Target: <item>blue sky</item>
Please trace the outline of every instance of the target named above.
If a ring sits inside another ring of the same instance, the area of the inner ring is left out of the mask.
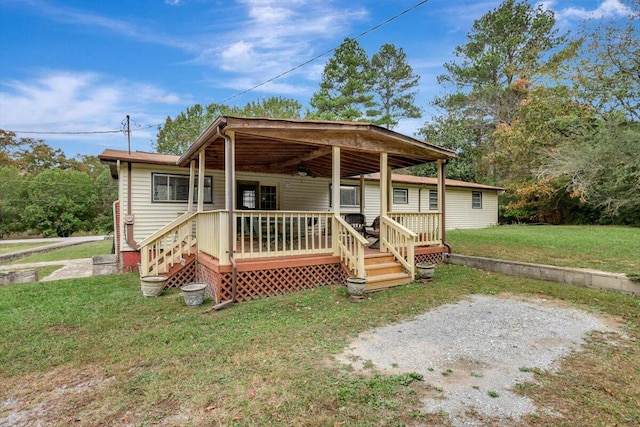
[[[238,105],[270,96],[296,97],[307,109],[309,100],[318,87],[323,67],[330,54],[260,88],[229,100],[233,96],[339,45],[344,37],[353,37],[416,4],[418,0],[137,0],[0,0],[0,129],[16,131],[65,132],[119,130],[127,113],[132,117],[132,150],[151,151],[158,125],[196,103],[220,102]],[[411,135],[435,113],[428,102],[444,90],[436,81],[444,62],[452,60],[453,47],[463,43],[475,19],[499,5],[500,1],[432,0],[358,40],[371,56],[384,43],[392,43],[405,50],[410,64],[421,77],[417,103],[424,111],[423,119],[402,121],[396,130]],[[575,30],[583,19],[612,17],[625,13],[623,0],[548,0],[541,3],[555,12],[560,30]],[[127,149],[127,137],[122,133],[79,135],[18,133],[19,137],[41,138],[54,148],[61,148],[70,156],[81,154],[95,155],[107,148]]]

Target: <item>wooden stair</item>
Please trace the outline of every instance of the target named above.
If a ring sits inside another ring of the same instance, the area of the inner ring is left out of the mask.
[[[404,271],[403,267],[400,263],[396,262],[393,255],[384,253],[374,254],[365,255],[365,263],[366,291],[372,291],[409,283],[413,282],[413,277]]]

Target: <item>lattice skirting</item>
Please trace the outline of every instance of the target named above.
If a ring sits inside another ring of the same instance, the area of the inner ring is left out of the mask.
[[[439,253],[417,254],[415,256],[415,262],[418,263],[426,263],[437,264],[443,261],[444,255],[444,251]]]
[[[189,283],[192,283],[196,281],[196,265],[195,260],[190,260],[185,266],[179,269],[173,274],[169,278],[167,281],[166,288],[179,288]]]
[[[278,295],[327,285],[344,283],[348,276],[339,262],[334,264],[328,264],[238,272],[237,301],[244,301]],[[203,265],[197,265],[197,280],[208,284],[209,294],[218,303],[232,298],[232,273],[220,273],[212,270]]]

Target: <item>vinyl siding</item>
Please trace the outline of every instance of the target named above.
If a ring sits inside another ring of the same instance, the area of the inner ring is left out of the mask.
[[[455,229],[482,228],[497,224],[498,220],[498,201],[497,192],[492,190],[473,190],[482,192],[482,209],[472,209],[472,190],[454,188],[448,188],[446,194],[446,229]]]

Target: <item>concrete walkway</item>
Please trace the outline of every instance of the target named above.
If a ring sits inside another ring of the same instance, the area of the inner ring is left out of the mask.
[[[92,258],[86,258],[80,259],[27,263],[7,265],[3,264],[9,261],[37,253],[46,252],[57,249],[89,242],[106,240],[108,236],[83,236],[82,237],[56,238],[23,239],[19,240],[0,240],[0,245],[14,243],[43,243],[43,246],[36,247],[6,254],[0,256],[0,271],[14,271],[30,269],[47,266],[64,266],[48,276],[38,280],[41,282],[84,277],[88,277],[92,276],[93,264]]]

